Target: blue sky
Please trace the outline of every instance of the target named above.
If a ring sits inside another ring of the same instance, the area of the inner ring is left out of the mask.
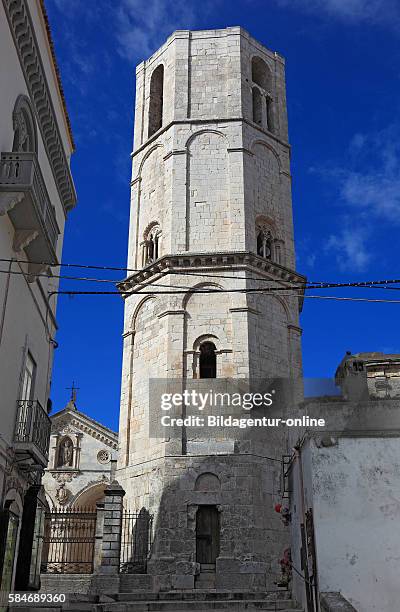
[[[400,3],[395,0],[220,0],[196,2],[192,0],[46,0],[77,149],[71,165],[78,195],[78,205],[68,218],[63,255],[64,262],[126,266],[129,202],[130,156],[133,134],[134,84],[135,66],[157,49],[174,29],[204,29],[241,25],[266,46],[286,56],[289,129],[292,148],[293,201],[298,271],[317,281],[356,281],[400,277],[398,244],[400,224]],[[72,379],[79,386],[78,407],[110,427],[118,428],[123,304],[119,297],[60,296],[58,310],[59,329],[51,398],[57,411],[65,405]],[[400,352],[399,304],[340,302],[307,299],[302,316],[304,373],[310,377],[332,376],[345,350]],[[396,291],[331,289],[326,295],[397,299]],[[62,289],[109,289],[109,285],[63,281]],[[98,273],[101,278],[118,279],[118,273]]]

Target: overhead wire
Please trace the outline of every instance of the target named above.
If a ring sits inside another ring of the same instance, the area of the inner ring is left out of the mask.
[[[64,263],[53,264],[49,262],[40,261],[36,262],[28,262],[25,260],[21,260],[6,258],[0,258],[0,262],[31,263],[37,265],[43,265],[51,267],[73,267],[85,269],[107,270],[111,271],[142,272],[144,268],[129,268],[113,266],[101,266],[88,264]],[[321,284],[326,286],[335,287],[360,287],[372,285],[400,284],[400,279],[383,279],[381,280],[362,281],[346,283],[334,283],[323,281],[308,281],[308,285],[316,286]],[[229,276],[219,274],[200,272],[193,270],[170,270],[166,269],[159,272],[167,274],[187,275],[225,278],[249,280],[260,280],[268,282],[277,282],[273,279],[260,278],[252,279],[248,277]],[[283,282],[296,282],[292,280],[286,280]],[[121,279],[115,282],[124,282]],[[58,277],[63,279],[63,274]]]
[[[381,289],[400,290],[400,287],[394,287],[388,286],[394,284],[400,284],[400,279],[384,279],[382,280],[375,280],[351,282],[307,282],[303,285],[295,285],[291,287],[283,287],[281,283],[275,287],[261,288],[257,289],[253,288],[241,289],[222,289],[218,288],[206,291],[216,292],[252,291],[267,291],[273,289],[282,290],[303,289],[337,288],[374,288]],[[41,278],[54,278],[58,279],[117,284],[126,282],[125,279],[109,279],[90,277],[84,277],[65,275],[61,275],[40,273],[35,276]],[[274,279],[231,276],[185,272],[171,271],[167,270],[162,276],[166,276],[169,274],[177,275],[181,274],[184,275],[205,276],[208,278],[228,278],[237,280],[279,282]],[[185,288],[179,285],[161,284],[156,280],[154,286],[161,287],[183,289],[187,291],[196,291],[196,288]],[[0,270],[0,273],[19,275],[26,275],[23,271],[10,270]],[[147,281],[138,281],[136,285],[148,285]],[[295,281],[284,280],[283,283],[290,283]],[[121,289],[118,293],[128,293]]]

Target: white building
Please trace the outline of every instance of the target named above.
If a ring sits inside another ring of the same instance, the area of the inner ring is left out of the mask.
[[[62,251],[64,228],[68,213],[75,205],[76,197],[70,170],[70,159],[74,146],[43,0],[4,0],[0,5],[0,252],[2,272],[0,276],[0,405],[1,411],[0,442],[0,506],[2,514],[0,533],[0,559],[2,563],[1,590],[37,588],[38,550],[34,545],[36,531],[40,522],[40,471],[47,465],[50,424],[48,416],[53,352],[56,345],[56,302],[57,278],[48,278],[49,269],[57,273]]]
[[[398,379],[399,355],[386,355],[374,353],[346,355],[340,366],[339,378],[352,398],[336,396],[306,399],[300,410],[311,417],[326,419],[326,427],[322,430],[310,429],[302,432],[301,437],[294,441],[295,452],[287,472],[290,501],[293,567],[293,591],[295,598],[305,604],[308,597],[312,601],[317,591],[322,594],[329,593],[330,609],[351,610],[350,605],[344,603],[343,597],[361,612],[395,611],[399,608],[398,578],[400,570],[400,533],[398,527],[400,508],[400,400],[389,396],[385,399],[380,399],[373,384],[375,372],[379,372],[383,381],[385,370],[389,381]],[[349,384],[349,377],[359,377],[364,385]],[[308,589],[307,584],[299,575],[299,570],[313,586]]]

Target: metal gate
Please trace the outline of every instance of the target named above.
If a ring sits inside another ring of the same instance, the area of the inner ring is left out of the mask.
[[[91,510],[72,508],[67,509],[55,509],[45,514],[45,521],[41,571],[47,573],[67,573],[89,574],[93,572],[97,513]]]
[[[121,573],[146,573],[148,559],[150,554],[152,542],[152,532],[153,516],[149,514],[145,509],[138,513],[127,512],[122,515],[122,529],[120,567]]]

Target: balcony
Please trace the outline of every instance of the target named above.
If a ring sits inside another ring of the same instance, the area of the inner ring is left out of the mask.
[[[14,439],[14,449],[21,463],[32,464],[32,463],[39,464],[46,468],[48,461],[48,456],[51,426],[51,420],[38,400],[18,400],[17,405],[17,410],[18,408]]]
[[[29,261],[35,263],[44,262],[54,265],[58,264],[56,252],[57,240],[60,232],[57,224],[54,206],[51,203],[40,168],[37,158],[35,153],[13,152],[1,154],[0,165],[0,215],[7,213],[15,229],[13,249],[18,252],[24,249]]]

